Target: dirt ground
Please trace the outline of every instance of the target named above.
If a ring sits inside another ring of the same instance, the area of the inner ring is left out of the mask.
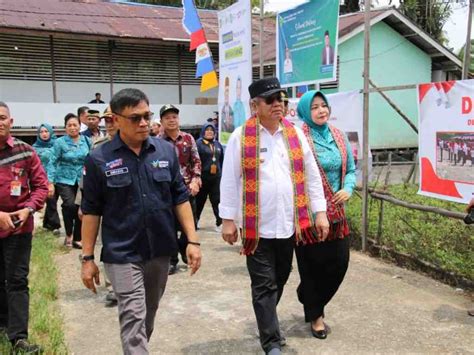
[[[333,331],[325,341],[311,337],[308,324],[304,323],[302,307],[297,300],[295,291],[299,280],[295,265],[278,309],[281,327],[288,343],[282,352],[291,354],[338,353],[474,353],[474,317],[468,317],[466,310],[474,305],[462,290],[457,290],[414,272],[405,270],[357,252],[352,252],[350,265],[344,283],[326,310],[326,320]],[[262,354],[256,334],[256,325],[251,303],[250,286],[244,258],[238,254],[239,247],[226,245],[214,230],[210,209],[207,205],[203,218],[200,234],[202,240],[203,262],[201,270],[192,278],[182,264],[179,272],[169,278],[166,291],[157,314],[154,333],[150,342],[150,354]],[[117,309],[104,307],[105,288],[101,287],[97,295],[84,288],[80,280],[80,266],[77,249],[57,256],[56,261],[60,270],[60,308],[64,318],[66,341],[71,354],[121,354]]]

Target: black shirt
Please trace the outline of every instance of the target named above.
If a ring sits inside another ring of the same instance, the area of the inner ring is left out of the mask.
[[[224,155],[224,151],[222,145],[217,140],[209,141],[202,138],[199,138],[196,143],[201,161],[201,177],[206,179],[216,177],[220,177],[222,173],[222,168]],[[215,174],[210,174],[211,164],[215,164],[217,169]]]
[[[174,253],[177,247],[173,207],[188,200],[188,192],[180,173],[178,160],[173,146],[160,138],[148,138],[143,144],[139,157],[126,146],[117,134],[113,140],[98,147],[89,154],[85,161],[83,198],[81,208],[84,214],[102,215],[102,247],[101,260],[107,263],[124,263],[145,261],[160,256],[168,256]]]

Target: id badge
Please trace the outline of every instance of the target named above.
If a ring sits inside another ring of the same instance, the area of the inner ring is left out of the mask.
[[[210,169],[210,174],[213,175],[217,173],[217,165],[215,164],[211,164]]]
[[[14,197],[19,197],[21,194],[21,182],[18,180],[14,180],[12,181],[11,182],[11,190],[10,195]]]

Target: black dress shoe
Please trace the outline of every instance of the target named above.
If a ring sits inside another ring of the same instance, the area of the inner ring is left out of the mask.
[[[169,268],[168,275],[172,275],[176,273],[178,268],[177,265],[170,265]]]
[[[26,339],[20,339],[13,343],[12,353],[15,354],[41,354],[43,353],[43,349],[38,345],[34,344],[30,344]]]
[[[322,330],[315,330],[310,323],[311,332],[313,336],[319,339],[323,339],[322,340],[327,338],[328,330],[328,328],[325,323],[324,326],[325,328]]]

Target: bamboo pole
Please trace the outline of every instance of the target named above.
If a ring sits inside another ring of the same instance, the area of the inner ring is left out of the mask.
[[[370,194],[372,198],[386,201],[399,206],[411,209],[427,212],[436,213],[443,216],[458,219],[464,219],[465,213],[451,211],[441,208],[416,204],[400,200],[392,196],[375,192],[371,192]]]
[[[472,22],[473,21],[472,17],[473,11],[473,4],[474,0],[470,0],[469,2],[468,15],[467,30],[466,43],[464,49],[463,67],[462,74],[462,79],[468,79],[468,76],[470,64],[470,54],[471,38],[470,38]]]
[[[363,167],[362,165],[363,173],[362,184],[363,188],[362,195],[362,226],[361,230],[362,248],[363,253],[367,251],[368,223],[368,186],[369,164],[369,99],[370,91],[369,93],[370,63],[370,12],[371,0],[364,0],[364,61],[364,88],[363,101],[364,105],[363,128]]]

